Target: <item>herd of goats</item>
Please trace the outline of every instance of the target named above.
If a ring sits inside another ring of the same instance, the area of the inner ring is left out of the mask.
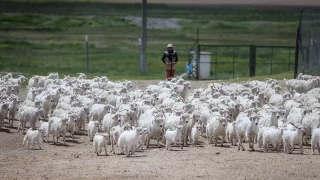
[[[10,73],[0,76],[0,128],[11,128],[17,124],[20,133],[26,134],[23,139],[23,146],[37,143],[40,149],[42,141],[58,144],[61,137],[64,144],[66,136],[74,141],[74,136],[86,132],[88,136],[88,140],[93,141],[93,148],[97,155],[101,154],[103,149],[107,155],[107,145],[111,147],[111,152],[115,153],[115,145],[120,152],[128,156],[134,154],[136,150],[150,147],[150,140],[156,140],[156,146],[160,147],[162,142],[168,150],[177,145],[181,148],[190,144],[194,146],[198,145],[200,136],[206,138],[209,144],[222,145],[227,142],[245,151],[243,143],[248,143],[252,151],[256,145],[265,152],[274,151],[292,154],[297,144],[302,155],[304,146],[311,144],[311,151],[314,155],[316,148],[320,154],[320,77],[300,74],[296,79],[285,80],[285,84],[281,87],[279,81],[274,79],[267,79],[263,81],[251,80],[241,83],[208,83],[204,87],[191,89],[191,83],[181,78],[174,78],[170,81],[161,81],[156,85],[148,85],[144,90],[140,89],[131,81],[124,81],[112,82],[105,76],[88,79],[85,74],[79,72],[77,77],[66,76],[59,78],[59,73],[50,73],[46,76],[35,75],[28,79],[22,75],[15,77]],[[25,96],[19,89],[26,83],[27,95]],[[20,97],[27,97],[21,101]],[[19,123],[14,123],[15,119]]]

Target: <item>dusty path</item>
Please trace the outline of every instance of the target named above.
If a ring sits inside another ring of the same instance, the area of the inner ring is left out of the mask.
[[[49,143],[42,143],[42,150],[29,150],[25,147],[20,147],[24,136],[19,134],[16,128],[11,128],[4,127],[0,129],[0,179],[112,179],[210,179],[320,179],[320,155],[310,155],[310,147],[304,147],[304,154],[300,155],[297,148],[292,155],[274,152],[264,153],[258,148],[255,152],[248,151],[249,149],[245,143],[246,151],[238,151],[237,148],[227,143],[224,147],[215,147],[212,145],[207,145],[206,139],[202,138],[199,147],[186,147],[182,150],[174,146],[174,151],[168,151],[163,147],[159,149],[153,145],[148,149],[142,152],[138,152],[133,156],[128,158],[122,155],[98,156],[92,151],[92,142],[89,142],[85,131],[80,135],[76,135],[76,139],[73,143],[70,137],[67,137],[67,146],[57,146],[52,144],[52,138]],[[136,81],[138,88],[143,89],[149,84],[154,84],[159,81]],[[208,81],[192,82],[193,89],[205,85]],[[18,124],[16,120],[14,124],[17,128]],[[25,97],[25,92],[20,97]]]

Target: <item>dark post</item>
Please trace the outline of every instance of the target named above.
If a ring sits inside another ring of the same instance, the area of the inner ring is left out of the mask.
[[[290,71],[291,67],[290,68],[291,64],[291,48],[289,48],[289,60],[288,67],[288,71]]]
[[[197,72],[196,71],[197,75],[196,79],[199,80],[199,71],[201,70],[200,67],[200,58],[201,54],[200,51],[200,46],[198,43],[197,48],[197,53],[196,51],[197,55],[196,53],[197,59],[197,68],[196,70]]]
[[[86,34],[85,38],[86,44],[86,71],[88,75],[89,73],[89,64],[88,49],[88,37]]]
[[[251,45],[250,48],[250,53],[249,68],[249,77],[251,77],[255,76],[256,64],[256,47],[253,45]]]
[[[147,30],[147,0],[143,0],[142,5],[142,34],[141,51],[141,60],[140,73],[146,73],[146,54]]]
[[[215,56],[215,80],[217,80],[217,52],[218,54],[217,50],[217,46],[215,46],[215,53],[216,51]]]
[[[197,28],[197,43],[199,43],[199,28]]]
[[[273,57],[274,55],[273,50],[273,46],[271,49],[271,58],[270,71],[271,76],[272,75],[273,61]]]
[[[234,57],[234,45],[233,48],[233,56],[232,54],[233,58],[233,80],[234,78],[234,73],[235,75],[234,70],[234,62],[235,64]]]
[[[140,71],[141,73],[142,65],[142,53],[141,42],[141,38],[139,38],[138,41],[138,46],[139,60],[139,65]]]
[[[298,71],[298,63],[299,53],[300,47],[300,43],[299,43],[301,39],[301,27],[303,12],[303,8],[301,11],[299,24],[297,29],[296,42],[295,57],[294,75],[294,78],[296,78],[298,74],[297,75]]]
[[[311,32],[309,29],[308,34],[308,44],[307,48],[308,47],[306,52],[306,56],[304,66],[305,66],[305,70],[307,70],[307,73],[310,73],[310,68],[311,70],[310,65],[313,64],[309,61],[311,61],[310,56],[312,56],[312,51],[313,51],[311,47],[312,45],[311,41],[313,41],[312,39]]]

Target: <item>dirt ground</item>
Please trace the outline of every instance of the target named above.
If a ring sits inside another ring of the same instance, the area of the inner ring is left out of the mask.
[[[320,179],[320,155],[311,155],[310,146],[305,146],[303,155],[299,154],[299,150],[295,149],[294,153],[290,155],[281,153],[273,152],[264,153],[255,145],[257,151],[250,151],[246,143],[245,145],[246,151],[238,151],[237,148],[227,143],[222,147],[214,147],[214,145],[208,145],[206,139],[202,138],[199,147],[188,146],[181,150],[177,147],[173,147],[174,151],[167,151],[164,147],[160,148],[155,148],[155,142],[152,140],[152,146],[148,149],[142,152],[136,152],[133,156],[129,157],[117,154],[113,156],[110,152],[108,156],[97,156],[93,151],[92,144],[83,130],[82,135],[76,135],[75,143],[71,141],[71,137],[67,137],[66,146],[62,145],[53,145],[51,138],[49,143],[41,143],[42,150],[38,150],[37,145],[35,150],[29,150],[21,145],[24,136],[17,131],[18,122],[14,121],[15,128],[4,127],[0,128],[0,179],[141,179],[232,179]],[[137,81],[138,88],[142,89],[149,84],[154,84],[159,81]],[[193,89],[199,87],[208,83],[208,81],[201,81],[197,82],[192,82]],[[23,91],[20,96],[24,99],[27,91]],[[112,150],[108,145],[108,151]],[[119,148],[115,151],[119,154]]]

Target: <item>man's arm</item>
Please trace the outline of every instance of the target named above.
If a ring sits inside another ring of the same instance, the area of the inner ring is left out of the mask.
[[[177,63],[178,61],[178,56],[176,51],[175,55],[176,53],[176,59],[175,57]]]
[[[166,56],[164,52],[162,59],[163,63],[166,64],[165,60]]]

